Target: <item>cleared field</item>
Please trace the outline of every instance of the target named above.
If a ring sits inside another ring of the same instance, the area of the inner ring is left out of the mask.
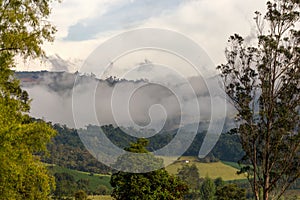
[[[205,163],[199,162],[198,157],[193,157],[183,156],[179,160],[168,166],[166,168],[167,171],[172,174],[177,174],[179,168],[180,168],[184,165],[190,165],[195,164],[199,171],[201,177],[210,176],[208,177],[212,178],[222,177],[224,181],[231,180],[237,180],[246,179],[245,175],[237,175],[238,168],[238,164],[229,162],[221,162]],[[72,175],[76,180],[83,179],[88,179],[90,183],[90,188],[92,191],[96,190],[99,185],[104,185],[111,189],[111,187],[109,183],[110,179],[110,175],[92,174],[88,173],[69,169],[57,166],[48,166],[50,170],[53,174],[57,172],[61,173],[65,172]],[[188,163],[184,162],[188,160]]]
[[[73,170],[57,166],[48,166],[49,170],[54,174],[55,173],[62,173],[64,172],[70,174],[74,177],[76,181],[80,179],[88,179],[89,181],[89,189],[92,191],[96,191],[99,186],[100,185],[104,185],[109,189],[111,189],[110,180],[110,176],[108,175],[94,174],[90,174],[90,173]]]
[[[166,167],[166,169],[169,173],[173,174],[177,174],[178,170],[178,169],[182,168],[183,165],[190,165],[195,164],[199,171],[201,177],[209,176],[209,177],[214,179],[218,177],[222,177],[222,179],[226,181],[229,180],[238,180],[247,178],[243,175],[237,175],[237,169],[222,162],[204,163],[199,162],[197,158],[193,157],[182,157],[176,162]],[[188,163],[184,162],[187,161]]]
[[[241,169],[241,167],[245,166],[243,165],[241,166],[237,163],[236,162],[222,161],[222,163],[223,163],[230,166],[239,170]]]

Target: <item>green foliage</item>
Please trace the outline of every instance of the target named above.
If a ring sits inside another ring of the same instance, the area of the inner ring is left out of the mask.
[[[226,182],[226,184],[232,184],[237,185],[238,188],[242,188],[245,189],[246,194],[246,198],[248,199],[252,199],[256,198],[254,196],[254,194],[252,190],[251,185],[247,179],[243,179],[245,180],[234,180]]]
[[[217,188],[216,195],[216,200],[246,200],[246,194],[245,189],[240,188],[236,185],[234,184],[228,184],[224,186],[218,189]]]
[[[220,160],[225,161],[237,162],[244,156],[244,152],[241,145],[239,137],[237,134],[221,134],[219,139],[217,143],[214,147],[212,151],[213,155]]]
[[[200,177],[198,169],[195,164],[191,164],[193,165],[183,165],[182,168],[178,169],[178,173],[177,176],[182,180],[188,184],[190,189],[195,190],[199,188],[200,181]]]
[[[199,195],[200,177],[198,169],[195,164],[189,165],[186,164],[181,167],[183,168],[178,169],[178,171],[177,176],[189,186],[189,192],[186,196],[185,194],[185,199],[196,199],[200,196]]]
[[[54,192],[54,195],[57,197],[64,197],[73,196],[73,195],[76,190],[77,186],[75,180],[73,176],[67,173],[56,173],[54,174],[56,183],[56,188]]]
[[[97,193],[101,195],[106,195],[110,194],[110,190],[104,185],[100,185],[97,189]]]
[[[215,179],[214,182],[215,185],[217,189],[224,186],[225,182],[223,181],[222,177],[219,177]]]
[[[49,1],[37,1],[29,0],[27,1],[13,0],[6,1],[0,0],[0,161],[0,196],[4,199],[48,199],[51,188],[54,187],[54,180],[48,173],[45,166],[41,163],[37,154],[46,151],[46,144],[55,133],[48,124],[41,121],[34,121],[28,115],[30,108],[28,94],[20,88],[19,81],[15,78],[11,68],[14,68],[14,57],[17,53],[22,57],[37,57],[44,54],[41,46],[44,41],[52,41],[55,30],[46,20],[50,14]]]
[[[172,175],[169,175],[167,171],[163,168],[157,170],[145,173],[138,173],[118,172],[113,174],[111,178],[111,184],[113,188],[112,197],[118,200],[126,200],[124,199],[133,200],[142,200],[175,199],[182,199],[184,195],[188,192],[188,186],[178,178]],[[145,148],[148,142],[144,139],[139,139],[136,143],[132,143],[131,146],[126,149],[132,152],[152,155],[147,152]]]
[[[79,190],[74,194],[75,200],[87,200],[88,198],[87,193],[86,195],[85,191],[81,190]]]
[[[221,134],[221,135],[218,141],[212,150],[210,154],[206,156],[207,157],[201,160],[204,162],[215,162],[219,160],[231,161],[236,162],[242,158],[244,154],[239,141],[239,136],[235,134]],[[206,130],[205,131],[197,133],[197,134],[194,139],[194,140],[190,146],[184,154],[184,156],[198,156],[199,151],[204,138],[206,134]]]
[[[97,173],[108,174],[111,170],[110,168],[101,163],[90,154],[84,146],[80,139],[78,135],[77,130],[70,128],[64,125],[55,124],[53,127],[58,133],[52,140],[52,142],[47,145],[47,149],[49,150],[50,154],[49,156],[43,156],[42,159],[45,162],[51,164],[55,164],[62,167],[67,167],[67,168],[81,171]]]
[[[137,199],[145,200],[150,199],[154,200],[159,199],[182,199],[184,195],[188,190],[187,185],[174,176],[170,175],[163,169],[160,169],[155,171],[146,173],[138,174],[132,174],[123,172],[119,172],[115,174],[113,174],[111,180],[111,184],[113,188],[112,196],[117,199],[134,199],[139,200]]]
[[[51,10],[49,6],[50,0],[39,1],[29,0],[28,1],[12,0],[7,1],[1,0],[0,3],[0,52],[9,52],[18,53],[26,57],[30,56],[33,57],[37,57],[44,54],[41,45],[46,41],[53,41],[53,35],[56,31],[49,21],[47,20],[50,14]]]
[[[0,168],[0,196],[4,198],[21,199],[47,199],[47,197],[50,193],[51,187],[54,187],[54,180],[47,172],[46,168],[39,160],[37,153],[46,151],[46,144],[55,133],[48,124],[41,121],[34,121],[25,113],[29,111],[29,101],[27,93],[20,88],[19,83],[13,76],[9,68],[12,64],[12,56],[8,53],[1,52],[0,55],[0,111]]]
[[[70,179],[73,179],[72,188],[68,187],[61,190],[70,190],[74,191],[79,190],[83,190],[88,194],[101,194],[101,190],[99,190],[100,186],[104,186],[108,189],[107,194],[110,194],[111,189],[110,180],[110,176],[106,175],[104,175],[94,174],[92,177],[90,173],[89,173],[73,170],[57,166],[49,166],[49,171],[53,174],[67,174],[73,178]],[[56,185],[63,185],[64,184],[60,184],[58,179],[56,179]],[[72,197],[74,193],[70,192],[69,193]],[[56,186],[57,190],[58,186]]]
[[[53,138],[52,143],[48,144],[48,149],[51,155],[47,157],[42,157],[42,160],[47,163],[54,164],[76,170],[97,173],[108,174],[111,170],[110,168],[99,162],[86,150],[78,135],[77,130],[69,128],[64,125],[55,124],[53,128],[59,133]],[[214,159],[210,158],[209,161],[215,161],[216,159],[223,158],[237,160],[241,158],[242,154],[240,147],[236,135],[223,135],[213,150],[213,154],[218,155],[218,157]],[[100,127],[112,142],[120,147],[127,148],[125,147],[134,142],[138,139],[136,138],[124,133],[120,128],[115,128],[110,125]],[[171,133],[165,132],[166,133],[157,134],[155,138],[154,137],[149,139],[149,146],[146,147],[147,150],[163,146],[166,138],[172,137]],[[205,136],[203,132],[198,134],[189,151],[186,152],[187,154],[198,155],[201,140],[199,140],[200,136]],[[228,142],[224,141],[228,139]]]
[[[163,167],[163,160],[160,158],[155,157],[153,154],[149,153],[146,147],[149,143],[148,139],[139,138],[136,143],[131,143],[130,146],[124,149],[129,153],[122,154],[113,165],[116,170],[127,172],[142,173],[159,169]]]
[[[209,200],[213,200],[215,195],[216,189],[216,187],[213,180],[211,178],[207,177],[206,177],[201,185],[200,190],[200,195],[201,199]]]
[[[226,93],[231,100],[238,112],[237,119],[240,125],[236,130],[240,136],[241,144],[244,151],[245,155],[241,161],[244,165],[240,171],[247,173],[256,199],[279,199],[294,181],[300,177],[300,138],[299,129],[300,81],[300,37],[299,24],[300,14],[299,1],[285,0],[267,1],[267,13],[263,16],[257,11],[255,19],[257,26],[258,37],[256,46],[247,46],[242,37],[237,34],[230,37],[229,41],[231,46],[226,50],[227,63],[218,66],[224,81]]]
[[[86,191],[89,191],[89,183],[90,185],[89,179],[80,179],[76,181],[77,187],[78,189]]]
[[[101,128],[106,135],[112,142],[113,143],[121,148],[125,149],[126,148],[132,143],[136,142],[138,138],[125,133],[122,129],[127,129],[126,130],[126,132],[134,132],[138,133],[138,131],[133,129],[134,128],[124,128],[123,126],[121,130],[121,128],[117,127],[115,128],[111,125],[106,125],[101,127]],[[169,143],[173,138],[176,133],[176,131],[163,131],[162,133],[156,134],[148,139],[149,143],[146,148],[147,150],[151,151],[162,148],[163,147]],[[153,130],[143,130],[143,132],[147,131],[148,132],[153,132]]]

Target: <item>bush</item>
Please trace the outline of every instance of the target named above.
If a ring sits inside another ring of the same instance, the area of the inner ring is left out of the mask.
[[[104,185],[100,185],[97,190],[98,194],[102,195],[106,195],[110,194],[110,190]]]
[[[88,197],[86,193],[84,193],[86,192],[82,190],[78,190],[75,194],[74,197],[75,195],[75,200],[87,200],[87,196]]]

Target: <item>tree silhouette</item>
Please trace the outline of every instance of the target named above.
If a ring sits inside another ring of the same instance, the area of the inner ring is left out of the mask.
[[[299,64],[300,54],[300,44],[299,17],[299,1],[291,0],[276,0],[267,2],[267,13],[263,16],[257,11],[255,19],[257,26],[257,46],[247,46],[242,37],[236,34],[229,38],[230,46],[226,50],[227,63],[218,66],[225,85],[225,90],[229,99],[238,112],[237,119],[238,127],[236,131],[240,138],[245,155],[241,162],[245,164],[240,173],[246,173],[250,182],[256,199],[279,199],[290,185],[300,176],[300,154],[299,150],[300,142],[299,126],[300,90],[300,68]]]

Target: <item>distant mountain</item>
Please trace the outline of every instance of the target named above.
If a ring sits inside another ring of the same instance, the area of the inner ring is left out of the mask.
[[[41,118],[57,123],[65,124],[71,127],[83,127],[89,124],[105,125],[110,124],[117,124],[124,127],[130,126],[134,123],[141,127],[157,129],[162,127],[169,130],[175,129],[184,125],[210,121],[211,117],[211,101],[221,102],[216,105],[220,108],[226,105],[221,101],[222,95],[209,96],[211,92],[219,86],[212,87],[208,91],[207,84],[216,84],[218,77],[213,77],[205,81],[200,78],[194,77],[190,77],[187,83],[173,82],[171,78],[167,79],[165,85],[157,84],[151,82],[145,79],[135,80],[130,80],[120,79],[116,77],[109,77],[104,80],[98,78],[93,74],[80,74],[79,72],[71,73],[62,71],[58,72],[40,71],[32,72],[28,71],[16,72],[16,76],[21,80],[21,86],[27,91],[33,100],[31,104],[31,113],[34,117]],[[232,126],[231,116],[233,116],[231,109],[227,109],[228,112],[224,129],[227,130]],[[127,106],[132,116],[125,116],[123,111],[119,114],[115,115],[115,113],[124,108],[125,100],[129,97]],[[76,124],[73,119],[74,109],[73,105],[76,98],[80,100],[80,104],[75,111],[79,112]],[[179,91],[186,109],[190,112],[182,113],[182,108],[174,91]],[[160,105],[166,110],[162,111],[159,107],[152,112],[152,116],[149,116],[152,105]],[[201,111],[198,114],[192,105],[197,99]],[[98,121],[95,121],[91,115],[92,111],[86,111],[89,107],[94,110]],[[195,93],[193,94],[186,89],[191,86]],[[185,124],[181,124],[182,117],[186,118]],[[199,121],[197,121],[195,115],[199,115]],[[223,115],[215,114],[215,118]],[[116,116],[120,118],[115,121]],[[96,101],[90,99],[94,97]],[[96,105],[91,105],[93,101]],[[152,126],[147,127],[148,123]]]

